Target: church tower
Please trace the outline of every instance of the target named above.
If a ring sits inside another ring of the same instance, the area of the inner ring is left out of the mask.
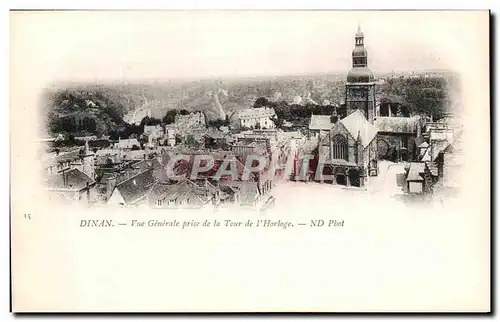
[[[369,122],[373,123],[375,116],[375,88],[374,77],[372,73],[368,68],[367,51],[364,46],[364,36],[359,27],[355,35],[355,46],[352,52],[352,67],[347,76],[346,91],[346,96],[345,100],[346,104],[346,116],[359,109],[365,116]]]

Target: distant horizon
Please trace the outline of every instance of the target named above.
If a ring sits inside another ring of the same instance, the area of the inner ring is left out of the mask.
[[[82,86],[104,86],[111,85],[115,86],[124,85],[147,85],[173,83],[175,84],[202,81],[225,81],[248,80],[261,80],[285,78],[300,77],[336,76],[346,76],[349,70],[345,71],[330,71],[322,73],[296,73],[276,75],[227,75],[198,77],[194,76],[190,77],[155,78],[139,78],[121,81],[117,80],[81,81],[73,81],[69,80],[65,81],[59,81],[51,83],[48,87]],[[382,77],[394,74],[410,75],[414,73],[417,75],[428,73],[440,73],[455,74],[456,71],[449,69],[441,68],[443,69],[436,68],[434,69],[406,70],[398,70],[379,72],[374,72],[372,71],[375,77]]]

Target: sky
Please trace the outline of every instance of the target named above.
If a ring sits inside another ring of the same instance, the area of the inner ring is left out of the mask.
[[[215,11],[87,11],[11,12],[11,70],[29,70],[31,77],[54,81],[116,81],[120,80],[258,76],[346,72],[351,68],[351,52],[354,46],[354,35],[359,25],[365,36],[369,68],[375,73],[432,69],[454,69],[467,63],[468,59],[486,54],[484,42],[488,39],[487,33],[481,34],[478,30],[488,31],[486,13],[425,11],[415,12],[380,11],[376,12],[348,11]]]

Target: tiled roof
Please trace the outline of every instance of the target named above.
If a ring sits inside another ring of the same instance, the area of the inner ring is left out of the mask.
[[[422,181],[425,179],[421,176],[425,171],[425,163],[421,162],[411,162],[410,165],[408,175],[406,179],[408,181]]]
[[[140,147],[140,144],[137,139],[125,139],[123,140],[119,140],[118,145],[119,148],[131,148],[135,145],[139,147]]]
[[[173,199],[177,198],[180,194],[185,194],[192,188],[186,181],[182,181],[175,184],[155,184],[150,193],[148,197],[151,202],[168,197],[169,199]]]
[[[141,160],[136,162],[135,162],[130,165],[130,167],[139,171],[139,172],[143,172],[149,169],[150,167],[146,161],[147,160]]]
[[[431,152],[431,161],[435,161],[436,159],[439,155],[439,153],[443,152],[450,144],[447,140],[440,140],[436,141],[432,141],[430,150]]]
[[[368,146],[377,135],[377,129],[369,122],[361,111],[357,110],[340,121],[351,135],[355,139],[357,139],[359,133],[363,147],[364,148]]]
[[[63,162],[72,161],[76,159],[80,158],[80,150],[78,149],[67,153],[61,154],[60,153],[57,157],[56,155],[56,161],[59,162]]]
[[[424,141],[424,142],[419,145],[418,144],[418,148],[425,148],[429,147],[429,144],[428,143]]]
[[[374,124],[378,132],[401,133],[415,133],[417,130],[418,118],[399,117],[377,117]]]
[[[144,128],[144,132],[145,134],[158,133],[162,133],[163,131],[163,129],[161,125],[145,125]]]
[[[135,203],[148,195],[154,184],[155,180],[150,170],[138,174],[119,184],[115,187],[117,188],[121,194],[124,200],[128,204]]]
[[[261,107],[259,108],[251,108],[243,110],[242,110],[238,113],[238,117],[241,119],[248,119],[264,117],[272,117],[276,115],[274,108]]]
[[[329,115],[312,115],[310,121],[309,126],[309,130],[330,130],[332,126],[331,120],[331,116]]]
[[[54,190],[62,190],[79,191],[85,188],[87,184],[92,185],[95,181],[84,173],[77,169],[72,169],[67,172],[55,175],[51,175],[44,179],[44,184],[47,189]]]
[[[188,206],[201,206],[208,203],[211,199],[212,194],[211,187],[207,186],[200,186],[187,179],[174,184],[155,184],[150,193],[148,198],[149,204],[155,204],[157,200],[168,198],[170,200],[174,200],[179,203],[187,199],[188,203]]]
[[[107,173],[104,173],[99,181],[99,183],[103,184],[107,183],[108,180],[114,178],[115,176],[115,174],[110,172],[105,172]]]

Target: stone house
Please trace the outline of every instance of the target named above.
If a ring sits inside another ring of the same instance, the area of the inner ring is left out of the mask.
[[[251,108],[240,111],[237,116],[240,122],[239,123],[240,127],[244,128],[259,129],[271,129],[276,127],[272,119],[276,117],[275,108],[261,107],[259,108]]]

